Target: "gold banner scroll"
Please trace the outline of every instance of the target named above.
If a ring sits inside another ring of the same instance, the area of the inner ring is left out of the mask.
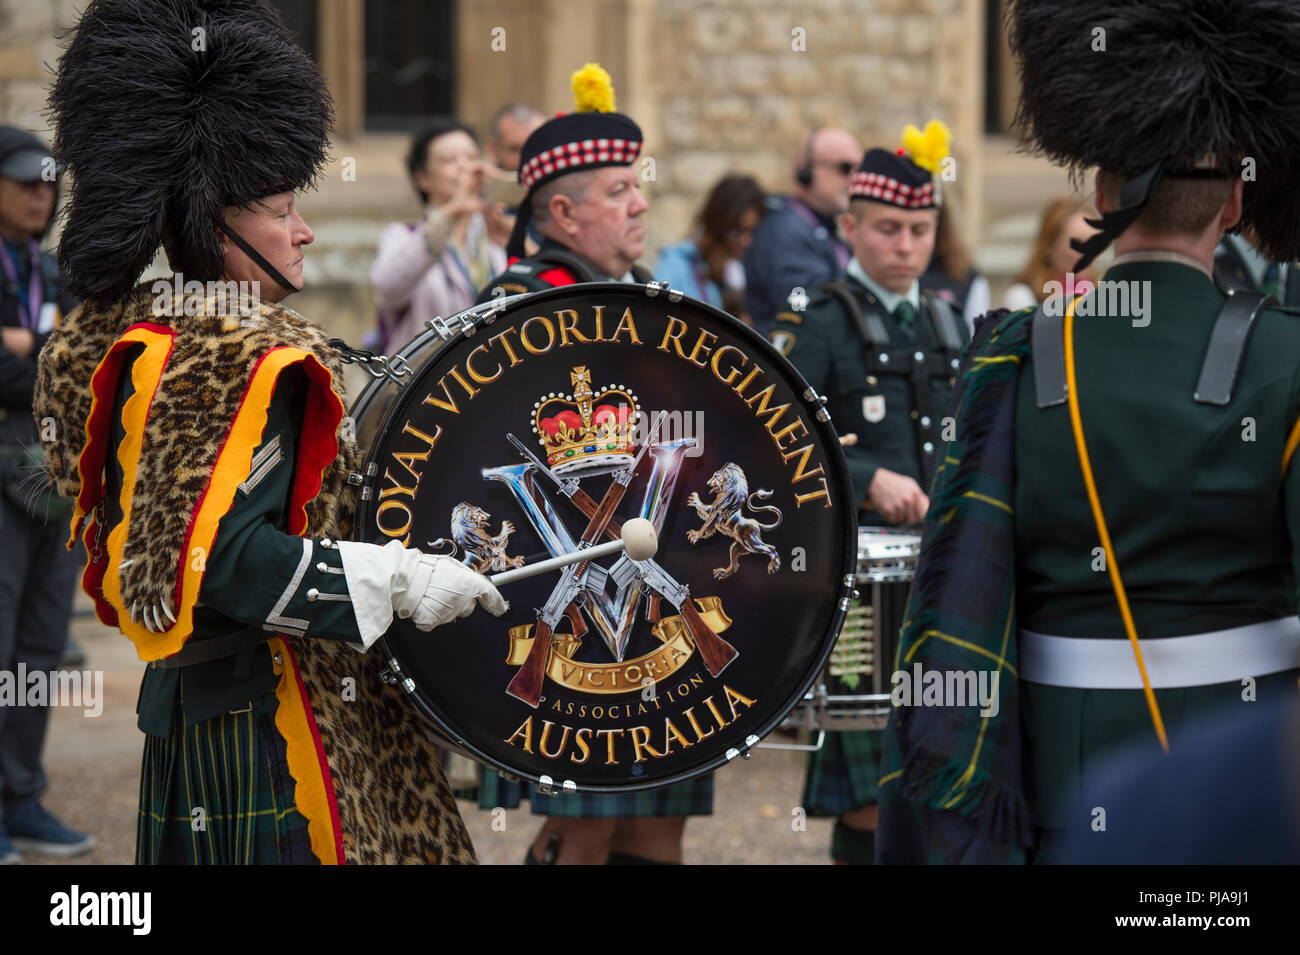
[[[680,614],[662,618],[652,626],[652,633],[662,644],[659,648],[632,660],[608,664],[593,664],[572,659],[582,642],[569,633],[555,633],[545,672],[555,682],[577,692],[592,694],[618,694],[640,689],[647,678],[657,682],[667,678],[684,664],[695,649],[686,625]],[[512,666],[521,666],[527,657],[533,642],[533,623],[509,628],[510,643],[506,663]],[[723,609],[720,596],[695,597],[696,606],[705,622],[718,634],[724,631],[733,623]]]

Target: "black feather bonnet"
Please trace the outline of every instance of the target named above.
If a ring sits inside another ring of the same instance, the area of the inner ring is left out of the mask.
[[[202,282],[219,278],[222,272],[221,242],[216,230],[225,206],[241,206],[268,195],[312,186],[324,166],[333,116],[332,104],[321,74],[267,0],[92,0],[71,32],[48,101],[55,128],[54,155],[73,175],[60,254],[73,293],[109,302],[125,297],[165,240],[172,268]]]
[[[1300,3],[1292,0],[1013,0],[1006,17],[1012,49],[1020,60],[1021,94],[1016,122],[1036,150],[1078,174],[1093,166],[1133,178],[1159,168],[1158,176],[1205,175],[1206,157],[1211,157],[1219,175],[1245,179],[1242,227],[1253,227],[1261,253],[1276,261],[1300,259],[1300,205],[1295,198],[1294,171],[1300,158]]]

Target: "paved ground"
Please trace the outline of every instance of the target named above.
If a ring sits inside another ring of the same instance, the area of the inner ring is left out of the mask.
[[[67,823],[95,835],[97,848],[74,861],[84,864],[130,863],[133,859],[142,736],[135,726],[135,708],[142,666],[126,638],[99,625],[92,617],[76,617],[72,632],[88,655],[87,669],[103,671],[103,713],[88,719],[81,710],[58,709],[52,715],[44,760],[51,785],[44,804]],[[715,784],[715,816],[695,818],[686,827],[684,849],[687,864],[818,864],[828,862],[830,821],[810,819],[802,832],[792,826],[802,787],[804,755],[767,750],[717,773]],[[493,830],[491,813],[479,811],[473,803],[462,802],[462,810],[483,864],[518,864],[539,825],[526,809],[506,811],[504,831]],[[30,855],[26,862],[49,862]]]

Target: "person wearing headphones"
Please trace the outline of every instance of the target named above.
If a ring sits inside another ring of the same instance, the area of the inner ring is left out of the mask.
[[[852,134],[836,127],[814,127],[801,137],[794,163],[795,188],[789,196],[769,198],[767,211],[744,258],[746,278],[746,305],[755,329],[766,336],[778,311],[802,311],[813,290],[823,283],[843,276],[852,252],[837,232],[836,219],[849,209],[850,182],[864,151]]]

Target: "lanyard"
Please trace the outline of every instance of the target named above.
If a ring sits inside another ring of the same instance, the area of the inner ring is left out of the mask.
[[[21,293],[17,267],[8,254],[8,244],[5,242],[5,254],[0,257],[6,277],[19,292],[18,310],[21,326],[33,331],[37,329],[43,298],[43,287],[41,277],[39,244],[33,238],[29,243],[31,258],[31,272],[26,306],[24,305]]]
[[[464,278],[472,294],[477,294],[477,288],[469,269],[462,258],[453,245],[449,242],[445,249],[445,254],[449,255],[461,274]]]

